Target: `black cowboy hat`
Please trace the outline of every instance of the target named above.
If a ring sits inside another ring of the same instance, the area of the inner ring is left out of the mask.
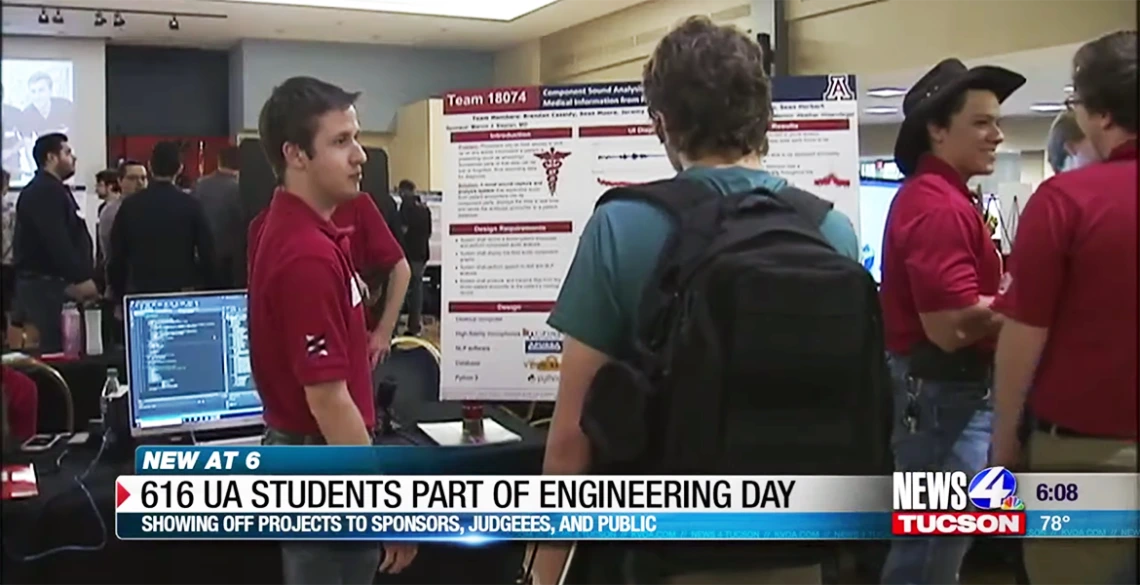
[[[1004,102],[1010,95],[1025,83],[1025,77],[1010,70],[994,66],[981,66],[968,69],[959,59],[951,58],[942,61],[922,77],[906,94],[903,101],[904,120],[901,125],[894,149],[894,158],[899,171],[905,175],[910,175],[915,169],[919,156],[928,149],[926,124],[933,112],[946,102],[968,89],[980,89],[992,91],[1000,102]]]

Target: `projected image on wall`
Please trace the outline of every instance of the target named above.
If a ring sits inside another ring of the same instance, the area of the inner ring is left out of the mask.
[[[32,154],[32,147],[39,136],[54,132],[68,133],[74,128],[73,63],[65,60],[15,59],[4,58],[0,64],[3,88],[3,144],[2,165],[11,175],[11,185],[17,188],[27,183],[34,175],[36,167]]]

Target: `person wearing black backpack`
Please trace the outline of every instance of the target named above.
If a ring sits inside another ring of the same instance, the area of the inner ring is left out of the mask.
[[[797,189],[761,168],[772,111],[772,95],[761,48],[744,32],[693,16],[662,38],[644,69],[643,90],[653,126],[678,174],[674,179],[610,190],[602,197],[584,230],[548,325],[564,335],[560,385],[545,453],[544,474],[629,473],[672,475],[880,474],[889,472],[889,398],[874,282],[859,262],[859,245],[850,220],[828,202]],[[825,553],[801,543],[615,543],[579,548],[576,558],[590,569],[574,581],[618,583],[819,583]],[[534,582],[546,585],[556,582],[567,548],[547,544],[538,548]]]
[[[1023,76],[1003,68],[988,66],[968,68],[958,59],[946,59],[934,67],[909,90],[903,101],[904,118],[894,149],[896,165],[907,178],[891,204],[884,233],[881,298],[887,347],[895,394],[894,445],[897,471],[958,471],[974,474],[986,467],[991,436],[994,339],[1002,320],[990,308],[1002,280],[1002,259],[967,180],[994,172],[997,149],[1004,139],[1000,126],[1000,104],[1026,82]],[[911,538],[894,540],[883,570],[883,584],[958,584],[960,567],[971,542],[969,538]]]

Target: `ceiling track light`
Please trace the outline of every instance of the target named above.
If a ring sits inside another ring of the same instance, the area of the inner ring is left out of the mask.
[[[37,3],[19,2],[11,2],[4,0],[4,8],[21,8],[31,10],[40,10],[37,19],[40,24],[64,24],[65,20],[62,12],[63,8],[73,13],[91,13],[94,17],[94,25],[98,27],[104,26],[109,22],[116,27],[126,26],[126,20],[124,15],[149,16],[168,18],[167,24],[170,30],[181,30],[181,18],[198,18],[224,20],[229,17],[223,13],[216,13],[198,12],[190,13],[182,12],[175,14],[153,10],[137,9],[116,9],[111,7],[73,6],[68,6],[62,8]],[[114,15],[108,20],[107,14]],[[48,11],[54,10],[54,16]]]

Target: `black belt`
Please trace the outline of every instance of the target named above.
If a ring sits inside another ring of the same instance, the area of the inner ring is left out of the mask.
[[[323,445],[328,444],[323,436],[318,434],[314,435],[298,433],[271,428],[266,428],[266,438],[271,445]]]
[[[316,446],[327,445],[327,441],[323,435],[317,434],[306,434],[298,433],[271,428],[267,428],[265,436],[271,445],[308,446]],[[369,435],[374,437],[373,430],[368,430]]]
[[[1048,434],[1053,436],[1069,438],[1085,438],[1100,439],[1109,438],[1092,434],[1072,430],[1046,421],[1039,420],[1034,422],[1034,427],[1037,431]]]

